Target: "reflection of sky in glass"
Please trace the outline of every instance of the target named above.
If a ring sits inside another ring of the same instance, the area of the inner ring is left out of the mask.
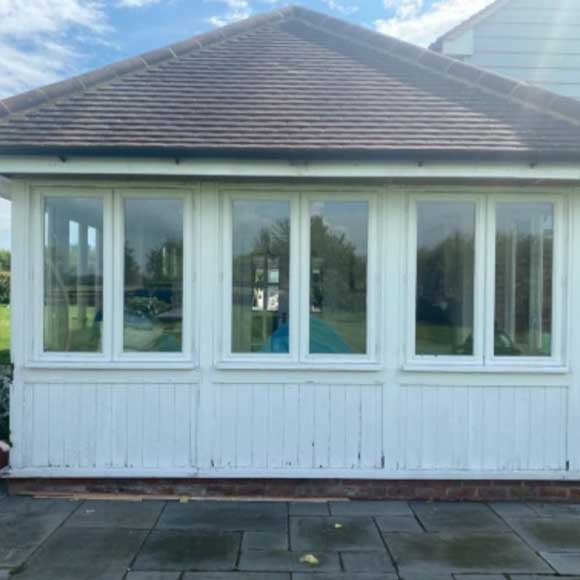
[[[498,233],[511,233],[515,225],[519,231],[524,232],[530,229],[532,223],[540,217],[542,220],[542,227],[547,230],[553,230],[553,207],[551,203],[523,203],[499,203],[497,206],[497,212],[496,225]]]
[[[233,243],[233,252],[235,256],[247,254],[253,251],[256,243],[262,230],[269,230],[278,223],[289,219],[289,202],[285,201],[277,201],[265,200],[261,201],[245,200],[238,200],[233,202],[233,224],[234,228]]]
[[[418,248],[433,248],[442,243],[456,232],[464,234],[468,233],[473,234],[475,225],[475,205],[471,202],[438,201],[434,202],[418,202],[418,222],[420,226],[418,230]]]
[[[167,242],[182,241],[182,201],[178,199],[160,199],[132,198],[125,200],[126,224],[126,238],[128,244],[137,250],[133,257],[143,271],[145,270],[151,252],[157,250]]]
[[[368,202],[340,201],[342,202],[313,202],[311,205],[311,217],[318,216],[322,217],[324,224],[333,232],[339,235],[343,235],[355,245],[355,253],[360,256],[366,256],[368,249],[368,233],[367,229],[368,211]]]

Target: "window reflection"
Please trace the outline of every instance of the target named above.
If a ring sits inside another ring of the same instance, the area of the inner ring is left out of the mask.
[[[496,211],[495,340],[495,356],[550,356],[552,340],[552,305],[553,245],[553,206],[549,203],[498,203]]]
[[[468,202],[447,202],[436,201],[417,203],[417,274],[416,297],[416,355],[473,355],[474,281],[475,235],[475,205]]]
[[[124,298],[124,351],[129,352],[178,352],[182,350],[183,265],[183,214],[182,201],[178,199],[125,199]]]
[[[233,222],[232,338],[232,353],[289,353],[289,258],[290,236],[290,207],[287,201],[267,201],[239,200],[232,204]]]
[[[44,351],[49,352],[99,352],[101,348],[103,309],[103,221],[102,200],[94,198],[75,198],[55,197],[45,199],[44,216],[45,225],[44,244]]]
[[[367,352],[367,264],[368,242],[368,202],[316,202],[311,204],[310,295],[310,354],[363,354]]]

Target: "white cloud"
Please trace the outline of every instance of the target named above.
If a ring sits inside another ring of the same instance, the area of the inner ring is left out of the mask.
[[[94,36],[102,35],[109,30],[102,0],[0,0],[0,98],[4,97],[41,85],[56,81],[68,74],[72,74],[75,61],[80,56],[74,48],[67,34],[74,32],[87,32]]]
[[[118,0],[118,5],[121,7],[133,8],[135,7],[139,8],[155,4],[162,0]]]
[[[330,9],[339,13],[345,16],[351,15],[359,11],[360,7],[356,4],[352,2],[340,0],[322,0]]]
[[[464,21],[492,3],[494,0],[438,0],[426,9],[424,0],[384,0],[385,7],[395,11],[394,17],[374,21],[376,29],[382,33],[424,46],[428,45],[440,36],[458,24]]]
[[[216,27],[222,26],[245,19],[250,16],[252,12],[249,0],[204,0],[207,2],[221,4],[225,6],[226,11],[222,14],[209,17],[207,20],[210,24]]]

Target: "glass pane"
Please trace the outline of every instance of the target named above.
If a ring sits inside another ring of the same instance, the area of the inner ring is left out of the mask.
[[[232,205],[233,221],[232,303],[232,353],[289,353],[289,289],[290,207],[288,201],[267,201],[237,200]]]
[[[311,204],[310,297],[310,354],[365,354],[367,349],[367,281],[368,225],[368,202],[316,202]]]
[[[416,354],[437,356],[464,355],[473,355],[475,228],[475,205],[470,202],[456,202],[426,201],[417,203],[417,258],[416,303]]]
[[[102,348],[103,292],[103,217],[102,200],[95,198],[75,198],[55,197],[45,199],[44,216],[45,225],[44,242],[44,351],[49,352],[99,352]]]
[[[181,199],[130,198],[125,200],[124,301],[124,351],[129,352],[178,352],[182,351],[183,287],[183,209]]]
[[[496,211],[495,319],[494,350],[496,356],[550,356],[552,341],[552,291],[554,222],[552,203],[498,203]]]

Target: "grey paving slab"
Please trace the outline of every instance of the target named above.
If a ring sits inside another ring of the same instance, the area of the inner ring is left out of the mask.
[[[407,502],[399,501],[351,501],[347,502],[328,502],[332,515],[347,516],[380,516],[384,515],[399,516],[412,516],[413,514]]]
[[[242,546],[242,550],[289,550],[288,539],[288,534],[285,529],[284,531],[260,532],[245,532],[243,535]]]
[[[540,517],[564,517],[568,516],[573,517],[580,517],[580,504],[564,503],[542,503],[530,502],[526,505]]]
[[[514,529],[523,539],[537,550],[547,552],[570,551],[580,551],[580,518],[570,517],[552,517],[548,518],[522,519],[510,521],[510,524]]]
[[[427,531],[432,532],[443,532],[454,533],[459,531],[496,532],[509,532],[510,530],[506,523],[485,504],[467,503],[423,502],[411,504],[412,508]]]
[[[513,580],[561,580],[565,578],[565,580],[580,580],[580,576],[566,576],[564,577],[559,575],[509,575],[509,578]]]
[[[397,574],[367,573],[354,573],[342,572],[344,573],[320,574],[296,573],[292,575],[292,580],[398,580]]]
[[[242,572],[224,573],[219,572],[215,573],[207,572],[203,573],[187,573],[183,576],[183,580],[290,580],[291,576],[290,573],[272,573],[268,572],[264,573],[255,572],[247,573]],[[315,580],[312,577],[311,580]]]
[[[162,531],[153,531],[148,537],[133,566],[133,570],[168,571],[185,571],[189,570],[204,571],[229,571],[234,570],[241,542],[241,533],[211,533],[205,532],[164,530]]]
[[[423,533],[424,530],[415,517],[401,516],[382,516],[374,518],[381,531],[387,533],[391,532],[408,533]]]
[[[26,560],[41,544],[52,533],[61,525],[80,504],[76,502],[57,500],[35,500],[31,498],[9,497],[0,502],[0,567],[16,567],[22,565]]]
[[[501,517],[505,519],[515,519],[522,518],[537,517],[537,513],[530,506],[523,502],[496,502],[490,504],[490,507]]]
[[[86,527],[113,527],[125,529],[149,529],[154,526],[165,504],[164,502],[153,501],[135,502],[105,501],[86,501],[66,522],[65,526]]]
[[[401,580],[453,580],[453,576],[450,574],[431,574],[423,572],[420,574],[408,573],[403,576],[400,576]],[[501,580],[505,580],[504,576]],[[482,576],[478,576],[479,578]]]
[[[153,572],[129,572],[127,575],[125,580],[180,580],[180,572],[161,572],[155,571]]]
[[[505,580],[506,576],[498,574],[488,575],[487,574],[481,575],[472,575],[470,574],[466,575],[462,574],[454,575],[454,580]]]
[[[169,503],[163,511],[157,525],[158,529],[193,529],[213,531],[264,531],[283,530],[287,529],[287,506],[283,503],[214,502],[192,502],[187,504]]]
[[[8,570],[0,570],[0,580],[8,580],[10,577],[10,571]]]
[[[338,553],[334,553],[295,551],[249,551],[242,552],[239,565],[239,569],[243,571],[282,572],[335,572],[340,571],[341,567]],[[319,563],[315,566],[300,561],[304,556],[311,554],[318,558]]]
[[[346,552],[341,554],[341,557],[344,569],[349,572],[354,572],[377,573],[382,572],[397,573],[389,556],[386,552]]]
[[[552,571],[545,562],[513,534],[506,533],[498,534],[462,534],[457,535],[443,534],[384,534],[390,552],[393,556],[402,576],[409,574],[494,573],[548,573]]]
[[[290,521],[290,539],[292,550],[346,551],[384,550],[384,544],[378,531],[372,519],[364,517],[292,517]]]
[[[146,535],[145,531],[106,529],[63,528],[56,531],[43,545],[21,572],[14,577],[20,580],[54,579],[63,580],[120,580],[139,549]]]
[[[580,573],[580,550],[579,552],[561,553],[550,553],[542,552],[541,555],[559,574],[576,574]]]
[[[289,507],[289,511],[290,515],[299,516],[328,516],[330,513],[328,502],[290,502]]]

